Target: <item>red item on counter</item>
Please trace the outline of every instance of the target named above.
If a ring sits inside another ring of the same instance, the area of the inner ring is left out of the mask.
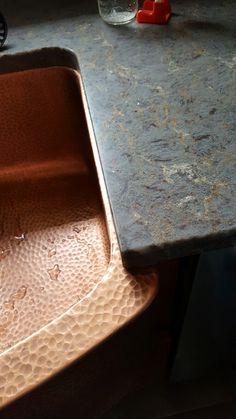
[[[171,8],[169,0],[163,0],[157,1],[149,0],[145,0],[143,6],[143,8],[137,12],[136,17],[137,22],[140,23],[167,24],[171,16]]]

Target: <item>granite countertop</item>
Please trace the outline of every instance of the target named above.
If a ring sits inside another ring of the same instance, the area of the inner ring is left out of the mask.
[[[168,26],[139,25],[134,22],[127,26],[111,27],[105,24],[98,15],[96,1],[62,0],[47,1],[19,0],[12,2],[5,0],[0,4],[9,24],[9,34],[6,52],[10,53],[48,46],[71,47],[78,55],[97,142],[124,263],[129,268],[153,265],[160,259],[175,258],[219,246],[236,244],[236,11],[236,0],[215,0],[211,3],[201,0],[172,0],[174,14]]]

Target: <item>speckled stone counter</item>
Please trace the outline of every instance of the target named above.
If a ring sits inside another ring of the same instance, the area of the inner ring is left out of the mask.
[[[109,27],[98,16],[96,1],[43,1],[37,2],[24,0],[13,2],[6,0],[0,5],[9,23],[9,34],[6,54],[47,46],[59,46],[72,48],[78,55],[97,142],[124,263],[128,267],[140,267],[155,264],[159,259],[179,257],[219,246],[227,246],[236,243],[236,13],[236,1],[226,0],[216,0],[210,3],[202,0],[172,0],[174,14],[168,26],[130,24],[122,27]]]

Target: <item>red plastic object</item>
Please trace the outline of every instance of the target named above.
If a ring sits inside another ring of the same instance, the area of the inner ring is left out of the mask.
[[[143,9],[139,10],[136,15],[136,19],[138,23],[148,23],[163,24],[167,24],[171,16],[171,8],[169,0],[163,0],[157,1],[149,0],[145,0],[143,5]]]

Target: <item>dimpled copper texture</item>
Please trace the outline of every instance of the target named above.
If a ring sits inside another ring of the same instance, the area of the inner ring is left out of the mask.
[[[86,139],[86,128],[77,76],[71,69],[48,68],[32,70],[0,76],[0,96],[3,100],[5,112],[0,117],[1,171],[0,192],[1,196],[0,215],[1,234],[0,243],[1,306],[0,317],[0,351],[10,348],[62,314],[66,310],[89,293],[105,273],[109,262],[109,243],[97,180],[86,154],[87,150],[81,147],[81,143]]]
[[[0,75],[0,95],[5,106],[0,114],[0,271],[0,400],[1,407],[23,394],[60,370],[108,337],[147,306],[154,296],[157,288],[156,273],[134,276],[126,272],[123,267],[112,220],[102,173],[80,76],[77,71],[63,67],[49,67]],[[94,165],[95,160],[99,183]]]

